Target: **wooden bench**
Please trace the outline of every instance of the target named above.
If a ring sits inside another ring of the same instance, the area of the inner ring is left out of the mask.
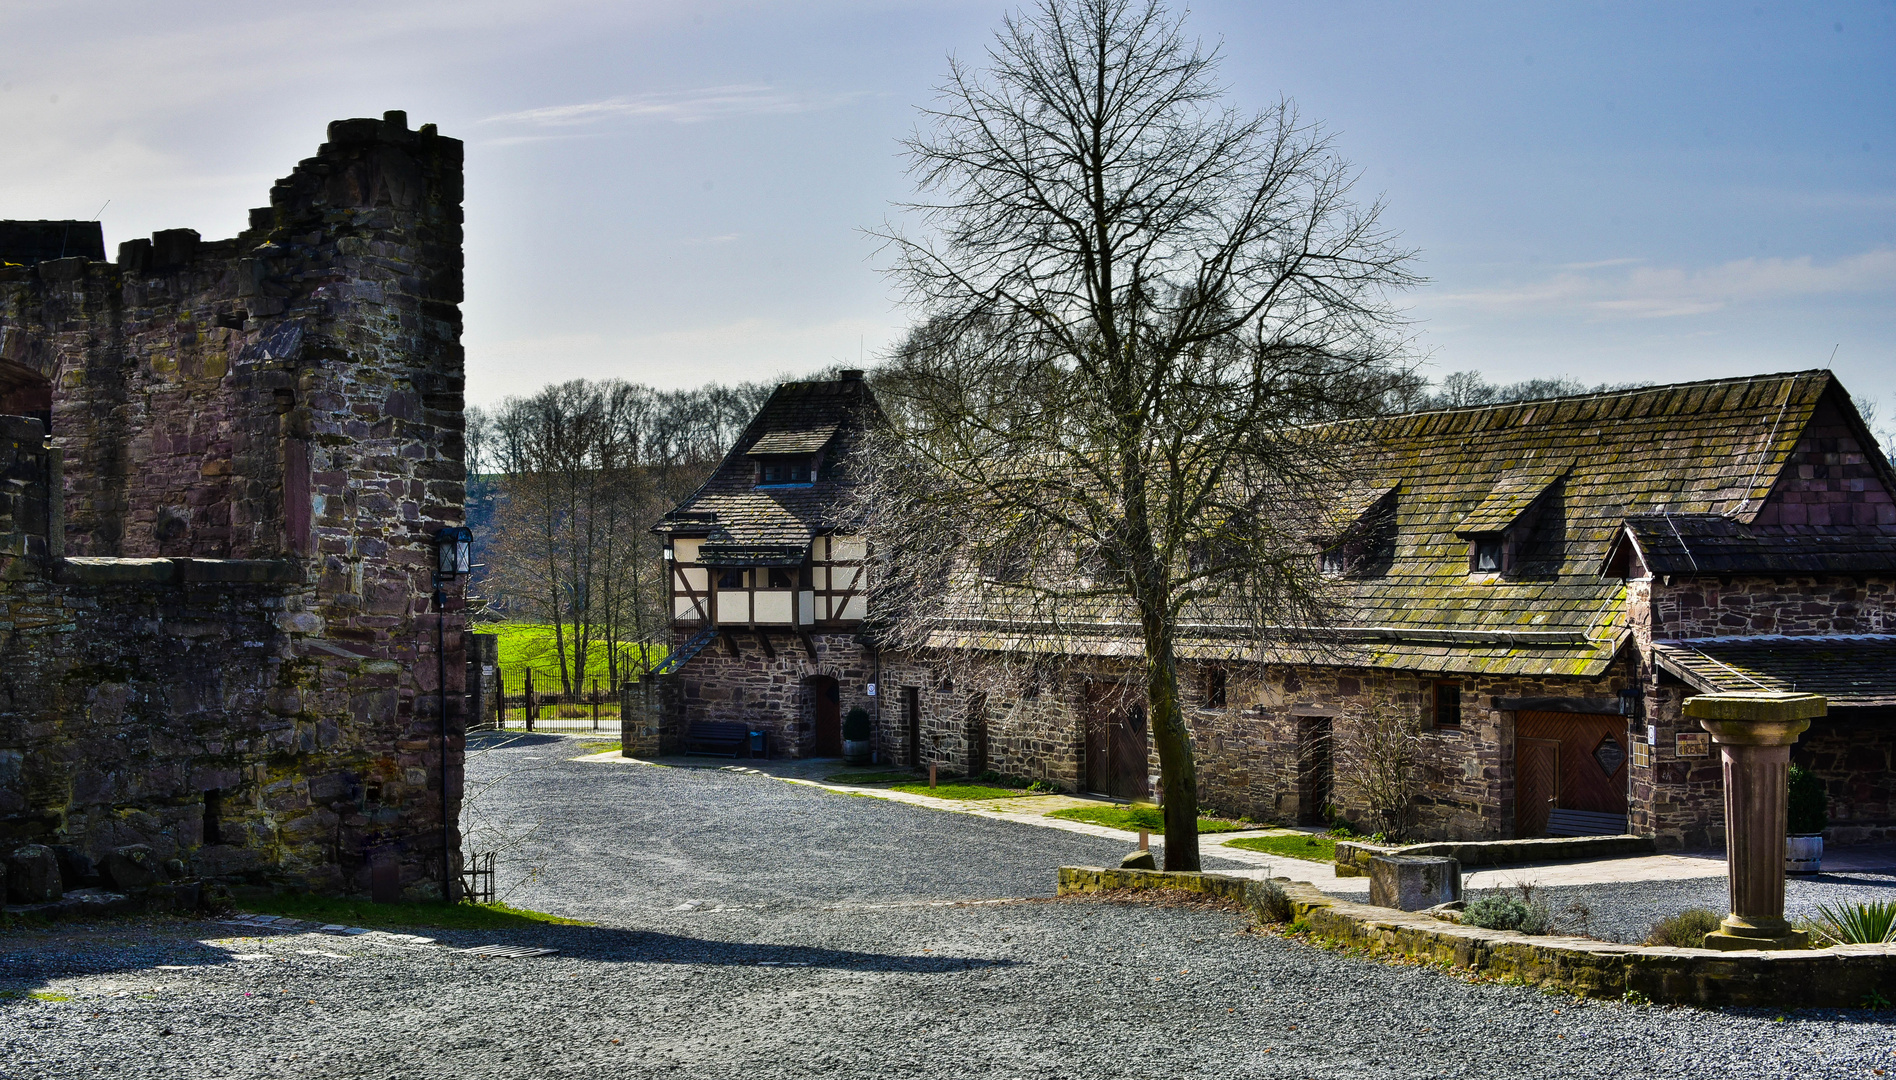
[[[1548,837],[1574,837],[1621,835],[1627,832],[1627,817],[1622,815],[1566,809],[1552,809],[1549,814],[1546,831]]]
[[[736,758],[749,755],[750,750],[750,729],[748,725],[736,722],[701,721],[690,723],[686,737],[686,755],[725,756]]]

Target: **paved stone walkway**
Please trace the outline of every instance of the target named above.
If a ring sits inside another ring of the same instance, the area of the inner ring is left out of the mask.
[[[675,767],[732,768],[838,791],[868,795],[935,809],[1124,841],[1131,850],[1133,834],[1120,829],[1046,816],[1055,810],[1084,805],[1110,805],[1114,800],[1096,796],[1044,795],[992,800],[954,800],[891,789],[829,782],[826,777],[853,770],[839,759],[739,760],[727,763],[713,757],[665,758],[664,763]],[[1726,862],[1720,851],[1603,858],[1491,868],[1468,873],[1464,883],[1471,889],[1508,888],[1525,881],[1549,887],[1640,882],[1679,882],[1726,877]],[[1228,841],[1246,837],[1293,834],[1305,830],[1267,828],[1200,836],[1202,853],[1244,866],[1221,871],[1252,877],[1285,876],[1342,896],[1368,895],[1368,878],[1336,876],[1332,863],[1296,859],[1228,847]],[[1824,863],[1827,874],[1896,871],[1896,844],[1827,850]],[[650,764],[609,752],[581,759],[601,763]],[[1154,834],[1149,842],[1162,859],[1163,838]]]

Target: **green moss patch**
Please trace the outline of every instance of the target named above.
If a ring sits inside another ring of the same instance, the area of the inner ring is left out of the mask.
[[[250,912],[291,917],[325,923],[371,928],[426,927],[444,929],[490,930],[525,928],[547,925],[590,925],[581,921],[504,905],[444,904],[436,902],[406,902],[382,905],[362,898],[337,898],[290,894],[244,896],[237,901],[237,907]]]
[[[1334,861],[1336,840],[1328,836],[1304,834],[1238,838],[1225,842],[1224,846],[1318,862]]]
[[[1163,812],[1158,806],[1140,803],[1128,804],[1108,804],[1074,807],[1051,812],[1047,816],[1090,823],[1130,831],[1144,830],[1157,833],[1164,832]],[[1249,823],[1200,816],[1197,830],[1202,834],[1238,831],[1258,827]]]

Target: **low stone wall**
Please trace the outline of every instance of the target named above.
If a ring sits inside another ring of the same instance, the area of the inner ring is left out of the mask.
[[[1278,880],[1289,899],[1293,918],[1319,940],[1381,956],[1399,957],[1597,998],[1643,998],[1658,1003],[1717,1007],[1856,1008],[1896,987],[1896,945],[1861,945],[1797,951],[1723,951],[1623,945],[1569,937],[1537,937],[1447,923],[1421,913],[1408,913],[1335,899],[1308,884]],[[1263,883],[1227,875],[1066,867],[1059,869],[1059,894],[1130,888],[1167,888],[1241,899],[1255,915]]]
[[[1564,862],[1585,859],[1650,854],[1656,850],[1654,838],[1629,835],[1573,837],[1461,842],[1431,842],[1400,846],[1378,845],[1360,841],[1338,841],[1334,862],[1335,874],[1340,877],[1367,876],[1370,860],[1379,855],[1432,856],[1454,858],[1464,867],[1512,865],[1541,862]]]

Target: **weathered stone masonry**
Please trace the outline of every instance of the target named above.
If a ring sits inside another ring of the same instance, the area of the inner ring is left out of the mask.
[[[395,114],[330,124],[327,143],[275,186],[242,235],[213,243],[180,229],[121,244],[116,264],[85,257],[29,261],[1,253],[0,292],[0,375],[14,402],[31,402],[34,379],[50,393],[50,440],[37,440],[39,420],[6,420],[0,469],[18,489],[0,500],[0,538],[19,536],[0,556],[0,848],[35,841],[63,846],[69,877],[126,843],[149,843],[179,877],[290,883],[325,891],[368,892],[372,878],[415,895],[439,894],[444,844],[457,849],[463,656],[460,614],[430,611],[435,531],[463,522],[461,144]],[[436,635],[443,637],[448,676],[444,788]]]

